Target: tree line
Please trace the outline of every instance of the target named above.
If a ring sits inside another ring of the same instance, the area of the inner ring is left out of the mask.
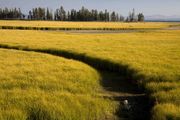
[[[24,17],[25,19],[25,15],[23,15],[20,8],[11,8],[13,9],[3,8],[5,9],[0,8],[0,19],[20,19]]]
[[[109,10],[99,11],[96,9],[92,9],[90,10],[84,7],[83,7],[79,10],[72,9],[68,11],[65,10],[63,6],[61,6],[61,7],[55,10],[55,12],[54,12],[48,8],[41,8],[43,7],[34,8],[28,12],[28,15],[26,15],[22,13],[20,8],[10,8],[12,9],[4,8],[0,8],[0,19],[18,19],[37,20],[46,20],[65,21],[103,21],[107,22],[111,21],[114,22],[118,21],[135,22],[140,21],[140,22],[144,21],[145,17],[144,17],[143,13],[136,14],[134,8],[131,13],[130,11],[129,14],[126,18],[123,16],[114,11],[112,12],[107,11]]]

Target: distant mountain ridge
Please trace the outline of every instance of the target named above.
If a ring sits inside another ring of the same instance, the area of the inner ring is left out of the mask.
[[[169,16],[161,15],[153,15],[149,16],[145,16],[146,21],[180,21],[180,15],[173,15]]]

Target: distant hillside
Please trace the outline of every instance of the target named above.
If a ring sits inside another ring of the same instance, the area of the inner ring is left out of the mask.
[[[164,16],[165,15],[151,15],[153,16],[148,16],[144,17],[146,18],[146,21],[180,21],[180,15]]]

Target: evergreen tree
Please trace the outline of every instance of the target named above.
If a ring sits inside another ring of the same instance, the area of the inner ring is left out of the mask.
[[[29,20],[32,20],[33,15],[32,17],[32,11],[30,9],[28,17]]]
[[[69,11],[68,10],[67,19],[69,21],[71,21],[71,16]]]
[[[123,16],[121,15],[120,14],[119,21],[124,21],[125,20]]]
[[[135,9],[134,8],[132,12],[129,12],[129,15],[128,22],[137,22],[137,17],[135,13]]]
[[[138,20],[139,22],[143,22],[145,18],[143,14],[144,13],[139,13],[138,16]]]
[[[108,13],[106,8],[105,13],[105,20],[106,22],[109,21],[109,11]]]
[[[50,20],[50,12],[48,8],[47,7],[46,14],[46,20]]]
[[[116,21],[116,13],[113,11],[111,14],[111,21],[114,21],[112,22]]]

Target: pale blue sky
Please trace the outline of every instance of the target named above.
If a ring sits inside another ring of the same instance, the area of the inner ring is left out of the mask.
[[[34,7],[40,7],[38,6],[44,7],[48,7],[54,9],[62,5],[68,10],[72,8],[78,9],[82,7],[80,6],[84,6],[90,9],[92,8],[102,10],[107,9],[111,11],[113,10],[117,11],[123,15],[127,15],[129,11],[133,8],[135,8],[137,12],[142,12],[146,15],[154,15],[158,14],[165,15],[180,15],[180,0],[0,0],[0,7],[19,7],[21,8],[23,12],[29,12],[27,11]]]

